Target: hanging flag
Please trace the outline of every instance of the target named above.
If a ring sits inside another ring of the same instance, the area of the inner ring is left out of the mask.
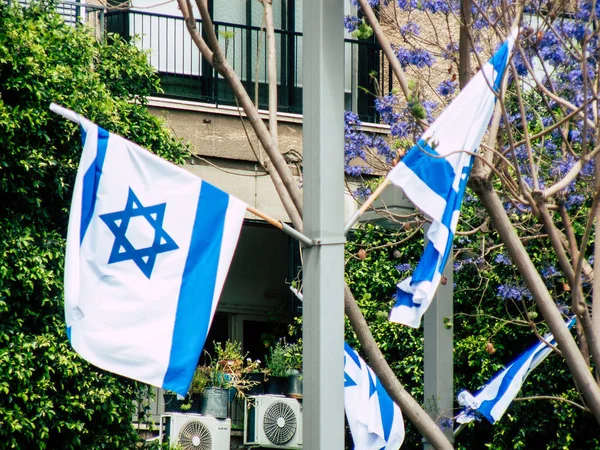
[[[458,423],[464,424],[484,416],[492,425],[500,419],[521,389],[524,381],[530,373],[553,351],[545,342],[556,345],[552,334],[546,334],[543,341],[536,343],[523,353],[507,367],[499,372],[474,396],[464,389],[458,395],[458,403],[465,408],[455,419]],[[576,320],[574,316],[567,321],[566,326],[571,329]]]
[[[390,314],[390,321],[418,328],[422,317],[431,302],[440,281],[442,273],[452,251],[452,242],[459,216],[460,208],[473,162],[473,156],[463,151],[474,153],[478,148],[492,115],[496,98],[490,87],[498,92],[516,34],[516,29],[496,53],[470,81],[467,85],[423,135],[417,143],[387,176],[390,181],[404,190],[405,194],[415,205],[433,220],[427,234],[428,239],[423,256],[412,276],[397,284],[397,301]]]
[[[370,367],[365,362],[346,342],[344,355],[345,367],[344,380],[345,410],[356,450],[396,450],[400,448],[405,436],[404,423],[400,409],[389,396]]]
[[[65,272],[65,311],[68,336],[74,349],[89,362],[103,369],[186,395],[210,326],[239,235],[246,207],[243,203],[187,172],[121,137],[112,134],[80,117],[84,146],[76,179],[69,220]]]

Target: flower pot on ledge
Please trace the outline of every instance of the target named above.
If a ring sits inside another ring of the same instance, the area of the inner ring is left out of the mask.
[[[288,377],[278,376],[270,376],[267,381],[265,387],[265,394],[278,395],[284,395],[288,387]]]
[[[197,395],[192,395],[191,397],[187,397],[183,400],[178,400],[176,394],[172,393],[163,393],[164,409],[165,413],[171,412],[194,413],[199,413],[200,409],[200,397]]]
[[[299,399],[303,399],[302,382],[302,373],[298,372],[290,375],[287,378],[287,384],[286,395],[292,398]]]
[[[220,419],[224,419],[228,417],[229,395],[229,389],[209,387],[205,388],[201,396],[200,407],[200,413],[204,415],[211,416]]]

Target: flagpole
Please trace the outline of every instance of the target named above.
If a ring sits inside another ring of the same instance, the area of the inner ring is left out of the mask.
[[[375,191],[371,195],[353,215],[349,219],[344,227],[344,234],[347,234],[354,224],[359,218],[372,204],[389,184],[390,182],[388,178],[385,178]]]
[[[49,109],[55,113],[60,115],[75,123],[81,124],[81,121],[79,115],[73,111],[63,107],[57,104],[52,102],[50,105]]]
[[[266,214],[254,208],[247,206],[247,210],[251,213],[257,216],[301,242],[307,247],[312,247],[314,244],[313,240],[281,221],[277,221]],[[81,119],[79,115],[73,111],[56,104],[57,103],[51,103],[49,109],[55,113],[58,114],[75,123],[81,124]]]
[[[285,223],[277,220],[258,210],[252,207],[247,206],[247,210],[251,213],[261,218],[270,224],[287,234],[301,242],[307,247],[311,247],[314,245],[314,241]]]

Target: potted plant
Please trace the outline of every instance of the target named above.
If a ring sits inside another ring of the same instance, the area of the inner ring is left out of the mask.
[[[259,367],[260,361],[253,361],[242,352],[240,343],[233,341],[228,341],[224,343],[214,342],[215,351],[214,355],[207,354],[207,364],[198,368],[204,374],[207,381],[201,396],[200,412],[205,415],[211,415],[217,418],[226,418],[228,414],[228,407],[233,395],[237,395],[243,397],[248,390],[258,383],[250,380],[248,374],[255,370]]]
[[[285,357],[287,368],[287,384],[286,395],[297,399],[302,398],[302,376],[303,352],[302,341],[300,338],[297,342],[285,345]]]
[[[265,390],[266,376],[265,370],[261,366],[261,360],[257,359],[253,361],[250,357],[246,359],[247,372],[248,388],[246,393],[249,395],[259,395],[264,394]]]
[[[289,371],[288,358],[286,355],[288,350],[288,345],[284,339],[280,339],[270,349],[270,351],[266,358],[266,363],[268,378],[265,388],[265,393],[276,395],[285,395],[287,388]]]
[[[178,397],[176,393],[168,390],[163,393],[165,412],[187,412],[198,413],[200,409],[200,397],[208,381],[203,371],[198,367],[195,372],[187,395],[183,398],[176,398]]]

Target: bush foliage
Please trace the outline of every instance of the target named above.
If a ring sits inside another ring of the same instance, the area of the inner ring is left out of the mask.
[[[169,134],[158,119],[150,115],[146,106],[146,96],[159,86],[157,76],[146,61],[146,55],[113,35],[99,43],[91,31],[82,26],[70,27],[51,8],[37,5],[26,8],[7,6],[4,1],[0,6],[0,192],[3,204],[0,213],[0,421],[0,438],[3,448],[34,449],[133,448],[139,439],[131,424],[134,402],[146,387],[95,368],[74,353],[67,340],[63,316],[63,263],[69,204],[81,148],[79,127],[49,111],[50,102],[55,102],[86,116],[105,128],[129,138],[174,162],[181,164],[188,150]]]

